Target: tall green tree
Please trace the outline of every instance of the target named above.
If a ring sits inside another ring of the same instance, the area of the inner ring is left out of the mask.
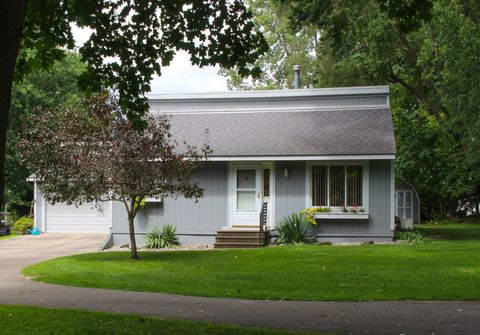
[[[36,71],[25,76],[23,80],[14,84],[12,90],[12,99],[9,118],[6,151],[6,201],[12,208],[23,205],[28,206],[31,184],[25,180],[31,172],[24,167],[19,158],[17,148],[22,117],[27,117],[35,108],[52,109],[60,106],[73,107],[79,104],[81,93],[77,84],[77,80],[87,67],[81,60],[78,53],[68,52],[63,60],[55,62],[48,70]]]
[[[461,203],[471,203],[478,208],[480,200],[480,106],[478,102],[480,91],[480,2],[471,0],[374,0],[356,1],[334,0],[277,0],[289,10],[282,13],[289,17],[293,31],[298,34],[312,25],[322,37],[316,47],[316,61],[312,68],[315,87],[387,84],[391,86],[392,106],[397,144],[396,170],[398,179],[411,181],[418,188],[428,216],[454,215]]]
[[[480,73],[480,26],[478,21],[479,5],[470,1],[452,0],[432,0],[427,15],[418,14],[419,19],[413,21],[410,25],[390,11],[380,1],[369,1],[348,5],[341,1],[332,1],[334,10],[327,16],[326,22],[331,24],[318,24],[319,29],[323,31],[324,43],[332,47],[339,62],[336,67],[344,68],[353,66],[372,77],[367,83],[378,82],[390,83],[392,88],[392,101],[398,148],[397,173],[399,178],[411,181],[418,187],[431,215],[443,216],[455,213],[459,202],[466,201],[475,203],[478,211],[480,185],[478,120],[480,116],[478,101],[480,77],[476,74]]]
[[[144,95],[150,91],[150,82],[154,74],[161,75],[161,68],[169,64],[178,50],[185,50],[190,54],[192,63],[201,66],[218,64],[227,68],[235,66],[244,74],[254,74],[259,72],[250,64],[267,48],[262,35],[255,30],[249,13],[240,0],[191,0],[187,1],[165,0],[101,0],[97,1],[55,0],[40,1],[30,0],[0,0],[0,110],[0,206],[3,201],[6,134],[13,78],[18,78],[35,69],[51,66],[53,62],[65,55],[65,50],[74,48],[72,25],[91,28],[94,32],[79,51],[88,67],[80,78],[81,88],[87,91],[97,91],[106,87],[114,89],[118,92],[120,107],[128,113],[127,117],[139,127],[146,126],[142,119],[148,107]]]
[[[255,61],[255,65],[262,71],[261,75],[255,78],[246,78],[235,69],[221,69],[220,74],[227,77],[228,89],[238,89],[242,90],[253,89],[280,89],[293,87],[293,65],[300,65],[302,73],[302,87],[313,87],[316,83],[315,69],[316,61],[317,45],[319,41],[319,35],[317,29],[312,26],[304,27],[297,32],[292,31],[289,19],[285,14],[288,8],[284,5],[280,4],[273,0],[245,0],[246,4],[252,12],[254,24],[263,32],[266,41],[270,47],[268,51],[262,55]]]

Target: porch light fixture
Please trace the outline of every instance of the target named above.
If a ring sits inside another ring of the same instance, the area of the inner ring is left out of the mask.
[[[289,168],[287,167],[286,166],[283,170],[283,174],[285,178],[288,178],[289,176]]]

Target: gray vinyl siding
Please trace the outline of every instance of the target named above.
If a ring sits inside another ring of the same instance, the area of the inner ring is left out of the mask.
[[[228,162],[210,162],[202,170],[198,172],[194,178],[205,191],[205,196],[197,202],[180,197],[177,199],[167,198],[161,203],[148,203],[137,215],[135,226],[138,242],[142,245],[144,236],[156,225],[160,227],[164,224],[169,223],[175,225],[180,236],[182,244],[201,243],[213,243],[216,232],[228,225]],[[391,226],[393,215],[391,208],[391,202],[393,194],[391,188],[391,160],[371,160],[369,164],[369,220],[343,220],[333,219],[320,221],[315,230],[319,240],[326,240],[336,242],[369,240],[384,241],[391,241],[392,235]],[[281,161],[275,163],[275,218],[276,224],[284,217],[294,212],[298,212],[306,207],[306,163],[302,161]],[[113,207],[113,223],[112,232],[114,244],[119,245],[128,243],[128,226],[126,214],[122,204],[117,202]],[[288,168],[288,178],[284,177],[284,168]]]
[[[165,224],[171,224],[177,227],[177,233],[182,236],[212,236],[205,242],[212,242],[216,231],[227,225],[227,192],[228,164],[224,162],[210,162],[192,178],[205,190],[205,196],[197,201],[182,197],[174,198],[165,198],[161,203],[148,203],[138,212],[135,222],[135,231],[141,238],[155,226],[160,227]],[[128,236],[120,236],[128,234],[128,224],[126,212],[123,203],[115,202],[113,206],[113,223],[112,232],[115,244],[128,243]],[[199,238],[187,239],[192,243],[203,239]],[[188,243],[185,238],[182,243]]]
[[[382,234],[387,232],[391,232],[393,216],[392,209],[392,199],[394,195],[392,188],[391,171],[391,166],[394,162],[390,160],[382,160],[378,161],[370,161],[370,184],[369,188],[370,196],[369,204],[371,217],[370,216],[371,229],[373,233]]]
[[[389,240],[393,234],[391,227],[393,216],[391,208],[391,202],[393,195],[391,188],[391,165],[393,161],[389,160],[373,160],[369,162],[369,219],[365,220],[339,219],[334,219],[328,220],[322,219],[315,228],[315,232],[321,240],[344,241],[357,240],[365,238]],[[277,176],[276,185],[277,189],[275,218],[277,223],[284,217],[294,212],[298,212],[306,207],[305,175],[306,171],[304,162],[279,162],[277,165]],[[283,171],[285,167],[289,168],[289,178],[284,178]]]
[[[299,162],[297,161],[290,161],[286,162],[276,162],[276,184],[275,207],[275,219],[277,223],[284,217],[289,215],[294,212],[298,212],[306,207],[305,173],[306,165],[304,161]],[[284,178],[284,170],[287,167],[289,171],[288,178]]]
[[[325,93],[325,90],[319,89],[292,91],[255,91],[251,92],[241,91],[231,91],[223,93],[202,94],[189,96],[190,95],[166,95],[150,96],[149,101],[150,109],[153,114],[168,113],[183,113],[203,111],[211,112],[224,111],[255,110],[302,109],[341,108],[354,106],[357,107],[384,107],[389,105],[388,94],[382,87],[378,88],[373,87],[371,88],[354,88],[350,89],[346,88],[334,89],[336,92]],[[381,89],[375,95],[371,90],[376,90]],[[339,96],[338,91],[344,92]]]

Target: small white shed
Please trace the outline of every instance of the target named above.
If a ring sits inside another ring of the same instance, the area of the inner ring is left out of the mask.
[[[414,224],[421,224],[420,213],[420,199],[418,194],[414,186],[406,181],[396,185],[395,192],[395,215],[400,219],[402,228],[407,229],[412,229]]]

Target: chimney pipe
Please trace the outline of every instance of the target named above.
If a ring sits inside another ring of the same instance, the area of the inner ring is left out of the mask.
[[[296,89],[300,89],[300,66],[298,65],[294,65],[294,88]]]

